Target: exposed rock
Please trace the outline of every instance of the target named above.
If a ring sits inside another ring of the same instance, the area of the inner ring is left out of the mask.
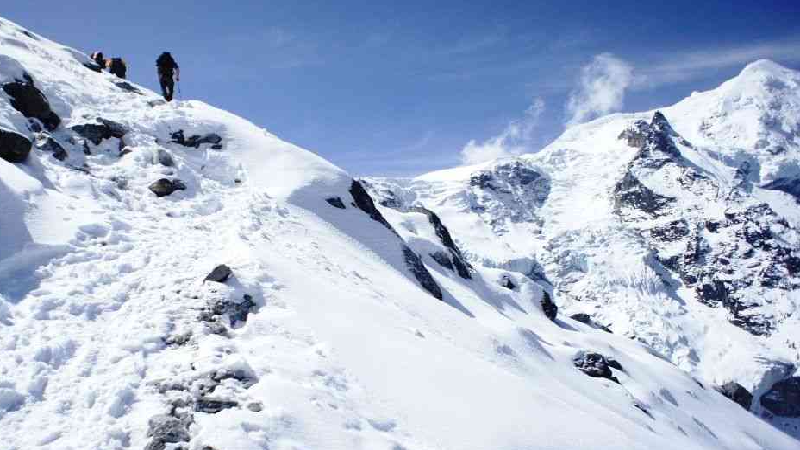
[[[451,256],[449,252],[438,251],[429,254],[439,265],[452,271],[455,270]]]
[[[664,214],[664,209],[675,202],[674,198],[659,195],[647,187],[629,170],[623,178],[616,184],[615,191],[615,200],[617,208],[627,207],[648,213],[651,217],[657,217]]]
[[[405,261],[407,266],[412,273],[423,288],[436,298],[442,301],[443,297],[443,294],[439,285],[435,281],[430,273],[424,265],[418,255],[411,250],[408,246],[403,245],[403,252]]]
[[[170,443],[187,442],[192,440],[188,430],[188,424],[184,421],[170,415],[162,415],[153,416],[148,422],[148,429],[147,436],[153,438],[145,449],[164,449],[166,443]]]
[[[771,389],[760,397],[760,404],[772,413],[778,416],[785,417],[796,418],[800,417],[800,376],[795,376],[783,380],[773,385]]]
[[[629,147],[638,148],[642,148],[645,144],[650,128],[647,122],[642,120],[638,120],[628,128],[624,130],[617,138],[621,140],[626,140]]]
[[[33,79],[28,74],[24,74],[24,80],[18,80],[13,82],[5,83],[2,87],[4,92],[11,97],[11,105],[25,117],[38,119],[49,131],[53,131],[60,125],[61,119],[53,112],[49,103],[45,96],[39,89],[35,87]]]
[[[95,145],[99,145],[104,140],[111,137],[111,131],[102,124],[89,123],[81,125],[76,125],[71,129],[83,138]]]
[[[178,190],[185,190],[186,188],[185,184],[181,180],[177,179],[172,180],[163,178],[156,181],[147,188],[152,192],[159,197],[163,197],[171,195],[174,192]]]
[[[213,281],[222,283],[229,279],[229,278],[233,273],[231,269],[226,265],[222,264],[217,266],[205,277],[204,281]]]
[[[503,274],[499,282],[499,286],[512,290],[516,289],[516,285],[508,274]]]
[[[218,413],[226,409],[237,407],[239,405],[236,401],[224,399],[214,399],[205,397],[201,397],[195,404],[195,411],[207,413]]]
[[[543,292],[543,296],[541,300],[541,304],[542,310],[547,318],[553,321],[557,317],[558,308],[551,298],[551,297],[547,292]]]
[[[248,315],[256,306],[252,298],[249,294],[245,294],[242,300],[238,302],[231,300],[216,300],[201,311],[198,319],[204,322],[219,322],[219,317],[227,316],[231,325],[235,325],[240,322],[246,322]],[[216,334],[225,334],[223,333],[213,333]]]
[[[578,370],[591,377],[606,378],[615,382],[618,383],[620,382],[613,376],[609,362],[602,354],[581,350],[572,359],[573,363]]]
[[[121,138],[130,131],[123,125],[117,122],[109,120],[102,118],[97,118],[97,121],[107,128],[109,133],[113,137]]]
[[[457,271],[460,277],[464,279],[472,279],[472,268],[463,256],[460,250],[456,245],[446,226],[442,222],[440,218],[432,211],[420,206],[409,208],[410,211],[418,212],[426,215],[436,234],[440,241],[452,254],[452,265]]]
[[[743,407],[745,410],[749,410],[752,404],[753,396],[748,390],[738,383],[731,381],[716,388],[721,394]]]
[[[352,197],[355,205],[357,207],[368,214],[371,218],[396,234],[396,233],[390,224],[386,220],[374,204],[373,200],[359,181],[353,180],[350,191]]]
[[[210,144],[219,145],[222,141],[222,137],[215,133],[211,133],[204,135],[193,135],[188,138],[185,137],[183,129],[178,131],[171,133],[172,142],[188,147],[199,148],[201,144]]]
[[[32,142],[24,136],[9,130],[0,129],[0,158],[11,163],[21,163],[26,161],[32,147]]]
[[[151,100],[147,102],[148,106],[153,107],[165,105],[167,103],[165,100],[161,99],[157,99],[155,100]]]
[[[64,161],[69,155],[62,145],[50,136],[46,136],[44,139],[37,143],[37,148],[43,151],[47,152],[51,152],[56,159],[60,161]]]
[[[343,202],[341,198],[342,197],[328,197],[330,198],[326,198],[326,202],[332,206],[333,206],[340,209],[346,209],[346,207]]]
[[[800,178],[778,178],[762,186],[763,189],[782,191],[794,197],[796,201],[800,202]]]
[[[578,313],[570,316],[571,320],[572,319],[590,326],[594,328],[600,329],[609,333],[613,333],[608,327],[597,322],[588,314],[582,313]]]
[[[252,403],[248,403],[246,407],[250,411],[255,412],[259,412],[263,410],[263,405],[259,402],[254,402]]]
[[[128,82],[124,81],[113,81],[114,84],[119,88],[127,92],[131,93],[142,94],[142,93],[139,89]]]

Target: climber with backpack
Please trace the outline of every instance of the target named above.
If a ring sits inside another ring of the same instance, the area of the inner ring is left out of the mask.
[[[105,65],[105,60],[103,52],[97,52],[91,53],[91,58],[101,69],[106,66]]]
[[[156,61],[158,72],[159,80],[163,95],[166,101],[171,101],[173,97],[175,85],[175,81],[180,81],[180,69],[177,63],[169,52],[163,52]]]
[[[109,70],[109,72],[113,74],[122,79],[126,79],[127,66],[124,60],[120,58],[114,58],[106,60],[106,66]]]

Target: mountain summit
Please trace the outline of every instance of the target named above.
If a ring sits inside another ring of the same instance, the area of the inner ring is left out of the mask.
[[[795,199],[785,190],[763,185],[792,175],[781,168],[768,180],[760,175],[771,154],[786,160],[775,167],[789,167],[795,146],[732,149],[693,141],[671,112],[611,117],[572,130],[539,154],[408,180],[355,180],[338,167],[231,114],[197,101],[165,102],[147,88],[96,71],[88,56],[0,19],[0,447],[4,449],[392,449],[672,449],[796,449],[798,441],[776,428],[796,425],[796,300],[793,294]]]

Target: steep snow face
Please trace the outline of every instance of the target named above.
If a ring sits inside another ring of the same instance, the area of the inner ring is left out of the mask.
[[[577,448],[643,449],[692,448],[794,449],[798,444],[635,341],[559,316],[549,320],[552,272],[530,255],[547,250],[558,202],[569,202],[569,191],[590,188],[555,175],[553,165],[580,175],[590,161],[554,151],[542,162],[533,158],[482,167],[471,193],[441,197],[445,210],[377,207],[366,191],[339,168],[235,116],[196,101],[165,103],[144,88],[92,70],[88,57],[0,19],[0,81],[17,86],[0,94],[0,129],[23,137],[33,147],[23,162],[0,161],[0,435],[3,449],[346,449],[462,449]],[[581,199],[595,215],[574,214],[584,222],[565,224],[564,251],[584,236],[581,226],[618,227],[612,204]],[[612,146],[603,178],[625,167],[634,152],[603,131]],[[513,244],[514,261],[475,264],[490,241]],[[647,258],[642,246],[634,257],[612,243],[607,272]],[[646,286],[636,277],[612,289],[668,295],[654,273]],[[475,235],[488,241],[467,251],[459,232],[472,221]],[[576,251],[570,254],[576,270],[584,270],[591,259]],[[596,238],[628,243],[628,238],[598,233]],[[777,366],[771,374],[776,381],[786,375]],[[493,214],[509,216],[492,225]]]
[[[767,61],[758,61],[746,67],[739,76],[712,91],[697,94],[659,113],[615,114],[570,129],[540,153],[424,175],[414,179],[368,179],[371,191],[383,206],[402,210],[418,204],[436,212],[449,227],[464,255],[476,267],[501,268],[554,289],[556,302],[567,313],[589,314],[594,322],[647,345],[680,367],[717,386],[734,379],[756,394],[751,409],[797,435],[794,419],[778,417],[762,407],[758,399],[778,380],[791,376],[799,365],[800,315],[798,311],[798,240],[798,177],[800,105],[800,74]]]

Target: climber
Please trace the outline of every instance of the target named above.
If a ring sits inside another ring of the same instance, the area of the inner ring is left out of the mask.
[[[159,82],[165,99],[168,101],[172,100],[174,92],[175,82],[180,80],[180,68],[173,58],[170,52],[163,52],[159,57],[156,62],[158,69]]]
[[[113,74],[122,79],[126,79],[127,66],[124,60],[120,58],[114,58],[106,60],[106,66],[109,70],[109,72]]]
[[[105,67],[105,61],[104,56],[102,52],[95,52],[91,54],[91,58],[96,64],[102,68]]]

